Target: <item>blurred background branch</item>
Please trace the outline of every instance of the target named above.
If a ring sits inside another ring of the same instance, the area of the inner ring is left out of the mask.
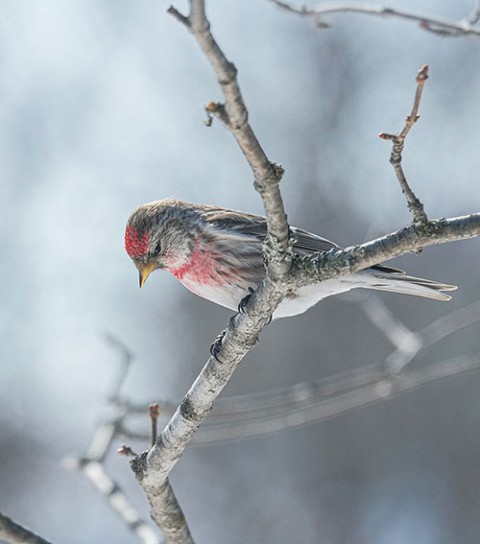
[[[14,521],[0,512],[0,540],[8,544],[50,544],[49,542]]]
[[[339,13],[354,13],[378,16],[385,18],[391,17],[416,22],[424,30],[446,37],[459,37],[469,35],[480,36],[480,29],[475,26],[480,18],[480,4],[477,0],[469,15],[457,22],[446,19],[435,15],[425,14],[412,10],[397,8],[387,7],[380,3],[359,2],[355,1],[321,2],[310,8],[303,5],[298,7],[291,3],[280,0],[268,0],[283,10],[311,19],[314,24],[321,28],[329,28],[330,24],[321,18],[325,15]]]
[[[420,368],[406,370],[406,366],[425,350],[454,333],[480,322],[480,300],[451,312],[417,331],[410,331],[375,294],[368,294],[358,304],[372,322],[396,348],[384,360],[355,368],[350,371],[336,374],[315,382],[298,383],[281,389],[221,398],[217,401],[214,411],[196,433],[191,446],[212,446],[231,441],[245,440],[291,430],[323,421],[371,404],[387,401],[422,386],[447,378],[480,370],[480,353],[466,354],[425,365]],[[159,542],[155,532],[141,520],[104,466],[102,461],[125,440],[132,441],[144,447],[151,439],[151,432],[146,430],[148,418],[149,405],[132,403],[120,392],[134,358],[130,354],[127,368],[124,355],[132,353],[119,338],[107,333],[104,339],[119,353],[119,362],[111,380],[111,392],[106,400],[110,410],[114,415],[99,425],[85,457],[68,460],[68,467],[78,469],[109,502],[116,512],[141,543],[150,544]],[[157,403],[160,420],[166,422],[175,411],[175,404],[162,400]]]
[[[121,242],[125,221],[133,205],[167,196],[262,213],[260,198],[244,184],[252,175],[234,140],[219,130],[205,130],[203,103],[221,105],[222,96],[189,37],[164,14],[164,4],[147,2],[99,3],[42,1],[27,4],[6,0],[0,25],[2,109],[0,128],[2,271],[0,317],[0,509],[56,542],[85,544],[145,542],[129,529],[129,516],[121,524],[107,494],[117,488],[146,525],[150,514],[142,492],[120,456],[109,454],[127,439],[138,452],[149,444],[146,399],[160,398],[160,413],[171,414],[198,371],[198,356],[228,317],[227,312],[189,295],[163,273],[141,295]],[[171,479],[198,542],[286,544],[297,541],[300,525],[304,542],[456,542],[479,543],[479,373],[473,370],[480,347],[478,308],[480,253],[477,239],[402,257],[399,268],[460,286],[449,306],[383,294],[381,299],[364,299],[363,293],[329,298],[307,315],[274,323],[262,332],[262,340],[240,366],[224,393],[235,402],[218,405],[196,436],[217,447],[189,448]],[[268,156],[280,157],[287,173],[282,186],[292,223],[347,246],[393,231],[410,220],[392,179],[385,148],[374,135],[395,124],[410,105],[409,78],[427,58],[433,75],[421,108],[427,120],[410,133],[408,158],[418,195],[428,195],[429,217],[462,216],[479,207],[476,162],[480,108],[477,39],[444,40],[396,17],[380,22],[378,17],[337,17],[330,32],[317,32],[299,17],[281,16],[268,2],[228,0],[216,3],[212,18],[217,36],[241,70],[243,89]],[[478,3],[440,0],[434,9],[455,24],[471,11],[470,24],[478,25]],[[134,347],[136,363],[123,378],[120,369],[131,353],[110,350],[95,332],[107,325],[126,346]],[[60,460],[90,444],[91,472],[67,473]],[[255,411],[249,412],[248,402],[258,403],[263,428],[292,428],[241,441],[237,436],[255,434]],[[398,10],[432,11],[432,2],[398,0]],[[210,423],[233,423],[236,400],[241,410],[234,436]],[[408,395],[396,395],[395,382],[407,387],[435,378],[435,385],[411,388]],[[84,483],[92,472],[106,494]],[[119,437],[119,427],[145,440]],[[281,419],[293,407],[299,415],[287,421]],[[152,543],[160,540],[156,528],[149,525]],[[115,400],[116,379],[123,382],[120,398]],[[107,415],[100,409],[105,390]],[[436,379],[453,371],[455,379]],[[209,501],[197,500],[208,489]],[[349,403],[365,407],[348,411]],[[312,424],[296,425],[308,416]],[[328,413],[345,415],[328,420]]]

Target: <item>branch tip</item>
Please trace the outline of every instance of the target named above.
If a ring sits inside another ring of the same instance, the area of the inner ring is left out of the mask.
[[[416,79],[417,82],[422,82],[427,80],[429,76],[428,71],[429,71],[429,67],[426,63],[425,65],[423,65],[421,69],[418,71]]]
[[[191,28],[191,23],[190,18],[180,13],[175,7],[171,5],[167,10],[167,13],[171,15],[181,23],[189,29]]]
[[[160,414],[159,405],[157,401],[156,403],[149,404],[149,413],[152,420],[154,419],[157,420]]]
[[[217,102],[209,101],[205,106],[205,110],[210,113],[214,113],[217,112],[220,106],[221,105]]]
[[[151,442],[152,448],[156,444],[158,435],[158,419],[160,414],[159,407],[159,403],[153,403],[149,405],[149,413],[151,421]]]
[[[405,119],[405,124],[402,130],[398,134],[380,133],[379,136],[382,139],[392,141],[393,144],[390,158],[390,162],[393,166],[402,191],[407,201],[408,210],[413,214],[413,220],[415,224],[425,224],[428,220],[423,205],[411,188],[406,178],[402,165],[402,154],[406,138],[410,130],[420,117],[418,112],[424,84],[428,77],[428,65],[425,63],[417,73],[416,79],[417,85],[414,101],[411,112]]]
[[[137,455],[130,447],[126,445],[122,445],[121,447],[117,449],[117,453],[121,454],[119,455],[137,457]]]

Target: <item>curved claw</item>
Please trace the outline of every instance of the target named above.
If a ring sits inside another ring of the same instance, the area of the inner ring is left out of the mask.
[[[239,314],[245,314],[246,312],[246,307],[251,297],[254,292],[254,288],[250,287],[248,288],[249,292],[250,293],[243,298],[242,298],[238,305],[237,309]]]
[[[211,345],[210,348],[210,354],[220,363],[221,363],[220,359],[218,357],[221,351],[222,343],[224,337],[225,337],[227,330],[222,330]]]

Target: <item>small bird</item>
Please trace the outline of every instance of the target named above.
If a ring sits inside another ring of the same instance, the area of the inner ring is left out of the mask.
[[[195,294],[235,311],[244,299],[255,290],[265,276],[262,248],[262,244],[267,234],[266,218],[262,216],[208,205],[197,205],[173,199],[164,199],[142,205],[132,213],[127,224],[125,234],[125,249],[139,271],[139,280],[141,288],[154,269],[165,269],[172,273],[186,288]],[[362,271],[301,288],[287,296],[274,313],[273,318],[281,318],[301,314],[324,298],[358,288],[365,288],[419,296],[442,301],[451,300],[450,296],[442,292],[456,290],[455,286],[406,275],[403,271],[381,265],[376,265]],[[290,227],[294,252],[300,256],[341,248],[336,244],[309,232],[295,227]]]

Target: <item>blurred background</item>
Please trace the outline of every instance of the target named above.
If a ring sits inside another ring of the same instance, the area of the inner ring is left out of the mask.
[[[83,454],[98,424],[108,415],[105,400],[119,357],[102,339],[105,331],[122,340],[136,356],[122,392],[135,402],[179,401],[208,358],[208,347],[232,313],[192,295],[167,273],[156,273],[139,292],[137,273],[123,249],[124,226],[130,213],[138,204],[168,196],[255,212],[263,211],[248,166],[232,138],[218,122],[206,129],[203,104],[222,99],[212,71],[188,32],[165,12],[168,4],[159,0],[38,0],[34,2],[2,1],[0,11],[0,241],[1,245],[0,368],[0,511],[29,526],[49,540],[68,544],[127,543],[136,541],[89,482],[61,464],[65,456]],[[283,193],[290,222],[347,246],[399,229],[411,220],[389,161],[390,144],[376,138],[379,131],[398,132],[412,104],[417,70],[426,62],[431,69],[420,110],[421,119],[408,138],[403,160],[406,174],[431,217],[456,216],[480,210],[477,159],[480,140],[480,38],[440,38],[411,23],[352,14],[329,16],[333,28],[321,29],[262,0],[211,0],[206,4],[216,38],[237,67],[252,124],[269,157],[284,166]],[[288,432],[187,451],[172,474],[173,485],[198,543],[277,543],[382,544],[480,542],[480,374],[458,375],[332,419]],[[394,347],[362,311],[362,297],[349,295],[330,298],[302,316],[273,323],[262,333],[261,342],[241,365],[222,396],[252,393],[324,378],[370,363],[381,364]],[[480,298],[480,245],[474,240],[429,249],[393,262],[413,274],[460,286],[450,304],[386,294],[376,295],[407,328],[415,331]],[[480,350],[478,323],[422,351],[411,364],[414,368]],[[397,0],[396,5],[459,20],[471,12],[472,0]],[[148,518],[148,507],[125,459],[112,452],[106,463],[143,517]]]

